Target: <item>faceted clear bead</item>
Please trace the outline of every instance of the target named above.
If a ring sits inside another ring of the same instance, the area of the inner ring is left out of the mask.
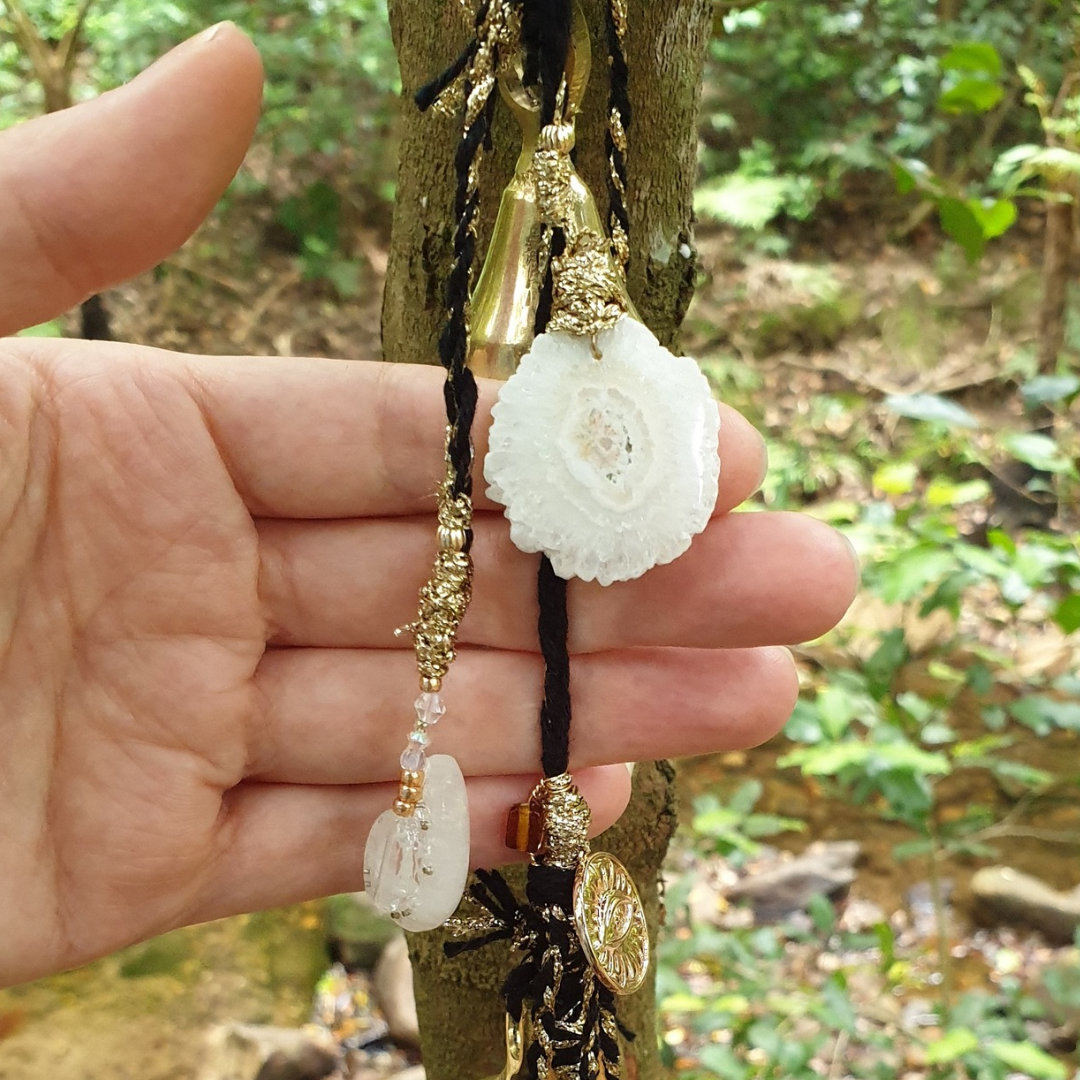
[[[430,744],[430,738],[425,731],[419,730],[413,730],[408,737],[409,747],[415,746],[421,749],[426,749]]]
[[[424,692],[420,694],[415,703],[417,717],[420,722],[426,725],[436,725],[446,711],[446,707],[439,693]]]
[[[400,757],[400,764],[402,769],[412,772],[419,772],[423,771],[426,765],[426,755],[424,749],[410,741],[409,745]]]

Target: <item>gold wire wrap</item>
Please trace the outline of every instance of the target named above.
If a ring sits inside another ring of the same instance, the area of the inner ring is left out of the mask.
[[[447,474],[438,491],[438,527],[439,547],[431,577],[421,590],[418,619],[396,632],[412,634],[422,691],[437,690],[455,658],[456,635],[471,599],[473,566],[470,554],[464,550],[472,523],[473,507],[469,496],[453,494],[453,469],[447,454]]]

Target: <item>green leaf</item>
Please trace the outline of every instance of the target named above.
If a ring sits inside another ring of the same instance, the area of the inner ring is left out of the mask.
[[[926,1047],[926,1062],[931,1065],[938,1064],[948,1064],[954,1062],[966,1054],[978,1048],[980,1044],[977,1036],[971,1029],[964,1027],[952,1029]]]
[[[987,239],[993,239],[1001,236],[1017,221],[1018,213],[1015,202],[1010,199],[970,199],[967,204],[982,230],[983,236]]]
[[[1003,100],[1005,92],[1001,84],[983,77],[973,76],[961,78],[941,94],[938,100],[938,106],[944,112],[954,114],[980,114],[988,112]]]
[[[1033,1043],[1026,1042],[991,1042],[989,1048],[991,1054],[1011,1069],[1019,1071],[1034,1080],[1067,1080],[1069,1072],[1068,1067],[1062,1062],[1048,1054]]]
[[[795,750],[781,757],[778,761],[780,768],[799,767],[804,774],[814,776],[830,776],[835,775],[849,766],[864,763],[870,755],[870,749],[862,743],[847,742],[821,747],[807,747]]]
[[[702,1066],[706,1069],[725,1080],[743,1080],[751,1076],[750,1068],[739,1059],[730,1047],[722,1044],[710,1043],[701,1050],[699,1057]]]
[[[834,685],[828,685],[820,692],[816,700],[816,707],[822,722],[823,729],[828,737],[835,740],[842,736],[856,715],[859,704],[845,688]]]
[[[897,673],[910,656],[904,629],[897,627],[882,635],[880,643],[875,651],[864,664],[864,671],[871,683],[871,692],[880,695],[887,691]]]
[[[938,395],[923,393],[914,394],[896,394],[887,396],[883,403],[890,411],[908,418],[972,429],[979,427],[978,421],[972,414],[961,406]]]
[[[1061,601],[1054,613],[1053,618],[1060,628],[1067,634],[1075,633],[1080,627],[1080,593],[1074,592]]]
[[[1053,774],[1045,770],[1016,761],[1005,759],[992,759],[986,764],[992,774],[1003,780],[1012,780],[1026,788],[1035,789],[1043,788],[1051,782],[1054,778]]]
[[[1044,147],[1027,145],[1018,147],[1001,155],[995,167],[995,173],[1007,175],[1011,172],[1017,172],[1022,179],[1039,173],[1051,181],[1059,181],[1080,175],[1080,153],[1063,147]]]
[[[30,337],[59,338],[63,336],[63,331],[59,320],[53,320],[42,324],[19,331],[15,336],[22,337]]]
[[[918,465],[913,462],[892,462],[881,466],[874,472],[873,481],[874,487],[888,495],[902,495],[910,493],[914,488],[918,475]]]
[[[790,191],[789,179],[774,176],[750,177],[737,172],[702,185],[695,193],[694,206],[696,213],[703,218],[718,220],[737,226],[757,230],[762,229],[783,210]]]
[[[906,602],[920,594],[929,586],[939,581],[956,568],[956,559],[951,551],[931,543],[924,543],[903,552],[881,568],[881,597],[887,603]]]
[[[946,197],[939,200],[937,205],[939,218],[943,231],[961,247],[970,263],[978,262],[985,250],[986,238],[982,226],[968,202],[954,197]]]
[[[926,163],[916,158],[894,159],[891,164],[891,168],[898,194],[903,195],[909,194],[917,189],[925,191],[931,194],[938,194],[939,190],[936,180]]]
[[[980,479],[956,483],[944,476],[937,476],[930,483],[926,492],[926,500],[929,505],[936,508],[957,506],[985,501],[991,494],[991,488],[987,481]]]
[[[999,78],[1003,72],[1003,64],[997,49],[991,43],[980,41],[969,41],[956,44],[940,59],[939,64],[942,70],[982,73],[992,78]]]
[[[822,728],[821,719],[815,704],[800,697],[784,729],[784,736],[794,742],[810,744],[816,744],[821,742],[825,736]]]
[[[1042,695],[1029,695],[1007,706],[1008,711],[1015,719],[1040,735],[1046,735],[1055,728],[1080,732],[1080,702],[1070,701],[1061,701]]]
[[[1002,441],[1003,448],[1018,460],[1041,472],[1060,473],[1072,470],[1074,465],[1050,436],[1034,432],[1014,433],[1006,435]]]
[[[1022,385],[1021,391],[1025,404],[1030,407],[1036,405],[1061,402],[1071,397],[1080,390],[1080,376],[1066,374],[1062,375],[1046,375],[1038,376]]]

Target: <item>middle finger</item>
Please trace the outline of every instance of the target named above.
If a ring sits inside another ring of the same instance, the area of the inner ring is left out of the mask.
[[[570,586],[571,650],[578,654],[636,646],[735,647],[796,643],[818,637],[838,621],[854,596],[858,573],[852,548],[837,531],[811,518],[791,513],[740,513],[716,517],[684,556],[635,580],[606,587],[574,580]],[[280,520],[259,522],[261,560],[260,589],[271,645],[343,648],[401,648],[392,631],[415,618],[417,594],[429,571],[434,548],[429,518],[305,523]],[[460,631],[461,644],[525,651],[537,650],[536,556],[522,554],[511,544],[505,520],[493,514],[480,514],[475,523],[476,574],[473,603]]]

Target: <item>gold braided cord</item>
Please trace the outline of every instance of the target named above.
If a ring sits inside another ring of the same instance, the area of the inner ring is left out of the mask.
[[[623,225],[613,211],[610,216],[611,242],[619,265],[624,274],[630,259],[629,239]],[[621,115],[617,109],[612,108],[609,118],[609,126],[614,147],[625,156],[628,145],[627,137]],[[616,166],[614,153],[608,158],[612,184],[625,203],[627,194],[624,182]]]
[[[609,157],[610,178],[614,188],[620,195],[625,205],[627,194],[623,180],[616,165],[615,151],[621,153],[625,161],[628,146],[627,137],[622,116],[617,108],[612,108],[609,118],[609,129],[613,146],[613,150]],[[609,216],[612,245],[617,260],[624,274],[629,263],[630,256],[629,239],[623,226],[613,211]],[[609,0],[611,17],[620,46],[624,53],[628,25],[627,0]]]

